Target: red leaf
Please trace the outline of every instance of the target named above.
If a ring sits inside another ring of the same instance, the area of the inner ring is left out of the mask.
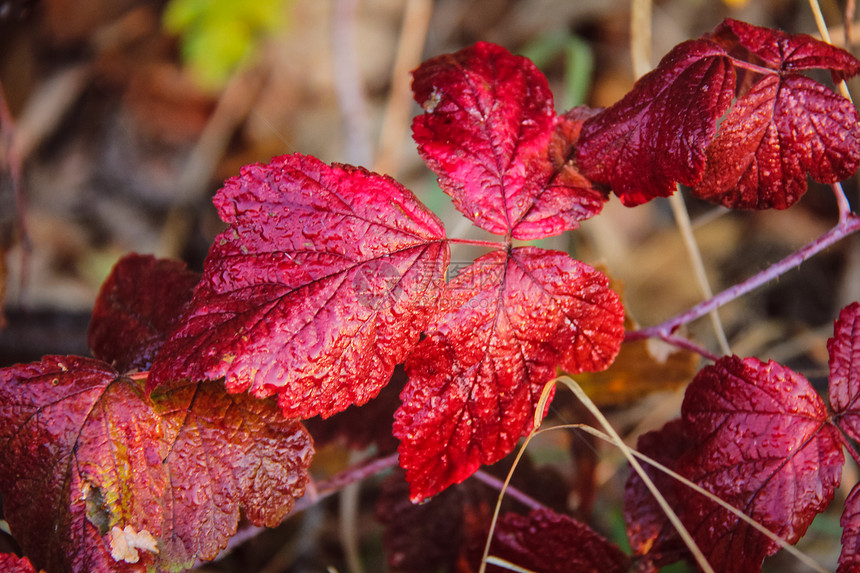
[[[181,315],[193,292],[193,288],[200,279],[200,275],[187,269],[184,263],[135,254],[129,254],[118,261],[102,286],[94,306],[88,333],[88,343],[95,357],[113,364],[116,369],[122,372],[137,370],[146,371],[151,365],[154,357]]]
[[[836,573],[856,573],[860,568],[860,484],[855,484],[845,502],[840,522],[843,532],[841,537],[842,549],[838,560],[839,566]]]
[[[635,555],[640,558],[638,571],[656,571],[661,567],[686,558],[689,553],[679,534],[642,480],[637,472],[631,472],[625,485],[624,500],[624,514],[628,538]],[[686,432],[680,418],[666,423],[661,429],[644,434],[638,439],[637,450],[671,469],[675,468],[679,459],[693,444]],[[647,464],[643,464],[644,470],[672,508],[677,510],[682,495],[689,495],[675,479]]]
[[[827,347],[830,355],[829,398],[836,422],[853,440],[860,440],[860,407],[857,402],[860,397],[860,303],[855,302],[843,308],[834,326],[834,337],[828,340]]]
[[[629,560],[620,549],[584,524],[567,516],[557,514],[547,509],[532,511],[527,517],[509,512],[500,518],[490,552],[494,556],[499,557],[535,573],[567,573],[573,571],[608,573],[623,573],[629,570]],[[501,567],[491,565],[487,570],[502,571]]]
[[[765,65],[781,72],[806,69],[824,69],[839,73],[840,77],[849,77],[860,73],[860,61],[844,50],[823,42],[805,34],[788,34],[778,30],[755,26],[741,21],[726,19],[714,31],[713,38],[730,49],[735,41],[761,59]]]
[[[212,559],[236,530],[240,504],[255,524],[272,524],[285,515],[303,492],[313,446],[299,422],[282,419],[275,406],[243,396],[231,396],[217,383],[189,385],[151,402],[144,396],[143,383],[121,376],[105,363],[89,358],[50,356],[37,363],[0,369],[0,490],[5,502],[6,517],[21,547],[48,571],[57,572],[143,571],[156,566],[174,570],[190,566],[195,558]]]
[[[692,192],[698,197],[730,207],[743,209],[788,208],[807,191],[806,173],[817,181],[829,184],[846,178],[855,172],[860,164],[860,126],[856,109],[849,101],[813,80],[794,74],[780,75],[772,74],[760,79],[747,94],[739,99],[723,121],[718,134],[706,151],[708,160],[703,178]]]
[[[687,390],[681,410],[687,431],[696,443],[678,462],[679,472],[742,511],[790,543],[796,542],[805,532],[814,517],[828,505],[839,482],[844,461],[838,431],[830,424],[824,403],[805,378],[774,362],[764,364],[753,358],[725,357],[700,371]],[[759,571],[764,557],[775,552],[778,546],[727,511],[701,495],[684,495],[684,522],[715,569],[723,571]]]
[[[291,510],[295,499],[302,496],[308,477],[306,470],[314,452],[310,437],[299,421],[283,418],[274,404],[244,395],[228,394],[221,383],[202,383],[183,387],[163,394],[153,394],[153,409],[163,422],[164,437],[170,446],[163,464],[169,481],[164,500],[165,521],[162,530],[162,559],[172,563],[191,563],[196,558],[213,560],[235,532],[240,515],[239,507],[244,508],[243,515],[256,525],[272,527],[279,524]]]
[[[480,257],[447,285],[444,295],[446,310],[428,329],[428,335],[408,357],[406,364],[409,381],[401,396],[403,404],[395,415],[394,433],[400,440],[400,461],[410,483],[412,501],[419,501],[469,477],[481,464],[493,463],[510,453],[519,438],[531,428],[535,408],[544,384],[555,376],[557,365],[571,373],[607,368],[617,354],[623,335],[623,310],[616,294],[609,289],[606,277],[596,270],[561,253],[526,246],[508,251],[496,251]]]
[[[37,573],[36,570],[31,563],[26,557],[19,557],[15,555],[7,553],[0,553],[0,571],[7,573]]]
[[[216,379],[224,376],[230,392],[250,391],[256,398],[279,394],[279,403],[287,417],[329,416],[353,404],[364,404],[388,382],[395,365],[403,360],[434,313],[449,255],[441,222],[416,200],[413,194],[389,178],[354,167],[324,164],[317,159],[297,154],[242,168],[240,176],[229,179],[215,197],[220,216],[231,227],[217,237],[205,264],[204,275],[180,327],[170,337],[152,367],[151,386],[187,379]]]
[[[728,109],[734,94],[735,71],[724,49],[712,41],[701,39],[680,44],[664,57],[657,68],[641,78],[623,99],[584,123],[575,159],[585,176],[596,182],[609,185],[625,205],[632,206],[673,194],[678,183],[692,186],[700,180],[705,161],[704,150],[716,131],[716,122]]]
[[[413,121],[413,135],[422,157],[438,175],[441,188],[452,197],[456,207],[477,225],[493,233],[526,240],[550,236],[578,227],[579,221],[600,213],[606,197],[578,173],[570,161],[572,149],[550,149],[555,137],[575,137],[582,119],[576,116],[557,118],[553,106],[553,97],[545,77],[528,59],[511,54],[500,46],[482,42],[458,52],[437,57],[425,62],[414,72],[413,89],[415,99],[426,111]]]

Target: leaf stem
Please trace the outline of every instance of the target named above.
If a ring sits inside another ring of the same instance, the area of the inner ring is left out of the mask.
[[[715,361],[720,357],[716,354],[711,352],[686,338],[672,334],[659,334],[655,335],[646,333],[648,329],[628,331],[625,336],[625,342],[629,342],[653,337],[673,346],[695,353],[711,361]]]
[[[838,224],[829,231],[812,241],[802,248],[746,280],[724,290],[713,297],[674,317],[669,319],[658,325],[628,332],[629,339],[656,337],[666,340],[682,325],[693,321],[730,302],[797,267],[802,263],[816,254],[860,229],[860,216],[849,212]]]
[[[857,465],[860,466],[860,456],[854,446],[844,432],[840,426],[836,423],[831,416],[831,420],[839,431],[840,440],[842,443],[845,449],[847,449],[852,458]]]

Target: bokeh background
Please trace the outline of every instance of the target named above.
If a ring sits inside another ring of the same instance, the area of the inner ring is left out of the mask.
[[[409,94],[409,72],[423,59],[486,39],[532,58],[549,78],[560,112],[576,105],[609,106],[632,87],[630,3],[626,0],[169,0],[0,0],[0,303],[5,319],[0,334],[0,367],[36,359],[45,354],[87,354],[86,329],[98,288],[119,256],[132,251],[185,260],[200,270],[210,243],[222,226],[210,201],[221,182],[246,164],[297,151],[329,161],[358,164],[394,176],[443,218],[451,236],[487,238],[455,211],[419,158],[409,136],[409,121],[419,111]],[[826,342],[839,308],[860,297],[860,244],[856,237],[836,245],[774,283],[722,308],[720,313],[734,354],[778,360],[801,371],[822,388],[826,381]],[[631,319],[642,325],[655,324],[691,307],[702,298],[666,200],[627,210],[613,198],[600,216],[584,224],[582,230],[541,242],[603,267],[622,290]],[[737,283],[819,236],[836,222],[836,206],[830,188],[815,185],[797,206],[786,212],[733,213],[690,199],[686,200],[714,291]],[[253,572],[346,570],[337,500],[331,500],[234,550],[229,557],[199,570]],[[654,64],[677,43],[710,31],[726,16],[794,32],[817,34],[809,4],[802,0],[662,0],[653,4],[651,54],[636,52]],[[604,532],[621,539],[616,518],[625,469],[617,453],[593,445],[562,433],[535,446],[536,455],[575,487],[565,503],[575,513],[588,497],[588,517]],[[671,369],[615,374],[611,393],[603,380],[594,383],[596,397],[630,437],[656,427],[677,413],[681,386],[691,377],[696,357],[680,357]],[[372,507],[376,486],[371,481],[358,499],[359,551],[367,571],[387,571]],[[827,564],[835,563],[839,540],[838,513],[817,519],[804,548]],[[846,0],[820,1],[835,43],[845,44]],[[321,476],[345,465],[357,455],[335,445],[321,452],[316,465]],[[719,350],[708,320],[690,325],[687,333],[713,351]],[[856,177],[844,183],[856,210],[858,195]],[[477,254],[458,246],[453,261],[469,261]],[[776,557],[768,567],[788,571],[795,566]],[[2,532],[0,551],[14,549],[14,542]]]

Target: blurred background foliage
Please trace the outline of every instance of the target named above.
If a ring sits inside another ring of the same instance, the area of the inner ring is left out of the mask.
[[[486,39],[533,58],[549,79],[560,111],[578,105],[610,106],[632,87],[629,1],[623,0],[0,0],[0,223],[0,304],[7,320],[0,332],[0,366],[37,359],[44,354],[87,353],[85,333],[90,309],[101,282],[119,256],[131,251],[182,259],[200,270],[212,237],[223,227],[209,201],[221,183],[245,164],[292,152],[312,154],[328,162],[357,162],[396,177],[441,216],[451,236],[489,238],[458,215],[421,161],[409,136],[409,121],[419,110],[409,97],[409,72],[423,59]],[[855,237],[828,250],[777,282],[720,309],[734,353],[783,361],[819,384],[826,379],[826,344],[837,310],[860,295],[860,245]],[[544,241],[543,246],[564,250],[605,269],[622,291],[631,320],[649,326],[685,310],[702,299],[665,200],[628,210],[613,198],[600,216],[584,224],[582,230]],[[837,211],[829,189],[814,186],[798,206],[786,212],[732,213],[687,200],[713,288],[718,291],[751,275],[829,229]],[[682,387],[694,373],[697,357],[669,355],[657,345],[640,344],[611,373],[584,381],[630,440],[676,416]],[[556,432],[533,446],[533,457],[557,473],[567,492],[562,508],[621,540],[618,525],[625,466],[618,453],[568,433]],[[336,502],[318,505],[201,570],[251,572],[347,570]],[[794,32],[817,33],[806,0],[659,0],[653,5],[651,65],[677,43],[707,33],[726,16]],[[373,520],[372,502],[380,484],[371,480],[360,491],[358,547],[367,571],[387,570],[381,552],[381,526]],[[834,563],[839,536],[838,515],[824,514],[807,537],[805,549],[824,563]],[[356,458],[337,443],[323,448],[314,467],[318,475],[328,475]],[[821,4],[835,41],[845,43],[845,0],[822,0]],[[687,333],[709,348],[717,350],[708,320],[690,325]],[[560,395],[553,415],[562,420],[582,419],[582,412]],[[458,245],[453,261],[470,261],[477,253]],[[790,572],[794,565],[775,558],[768,567]],[[15,549],[11,538],[0,533],[0,551]],[[845,184],[856,207],[856,177]]]

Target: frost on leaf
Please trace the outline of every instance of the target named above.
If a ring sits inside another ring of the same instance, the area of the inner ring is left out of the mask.
[[[143,550],[152,553],[158,553],[157,542],[147,530],[137,532],[132,525],[128,525],[122,529],[116,526],[113,527],[110,532],[110,538],[111,556],[117,561],[123,561],[127,563],[137,563],[140,559],[140,554],[138,550]]]
[[[94,356],[111,364],[120,372],[148,369],[169,332],[173,329],[192,295],[193,289],[200,277],[199,273],[188,270],[182,262],[134,254],[130,254],[119,260],[102,286],[95,303],[88,332],[88,343]]]
[[[590,112],[579,110],[558,118],[553,107],[553,97],[545,77],[528,59],[511,54],[500,46],[482,42],[458,52],[437,57],[425,62],[414,72],[413,91],[415,99],[426,111],[413,121],[413,135],[421,155],[438,176],[441,188],[453,198],[455,206],[478,226],[496,234],[527,240],[550,236],[578,227],[579,222],[600,212],[607,197],[578,172],[572,162],[573,148],[582,122]]]
[[[842,309],[834,327],[834,337],[828,340],[829,362],[829,398],[836,422],[853,440],[860,440],[860,367],[860,303],[855,302]]]
[[[657,571],[661,567],[686,558],[688,551],[682,539],[637,472],[632,471],[625,484],[624,499],[624,514],[627,534],[634,556],[638,558],[638,571]],[[693,444],[684,430],[682,421],[677,419],[669,422],[660,429],[643,434],[638,441],[636,450],[673,470],[679,459]],[[689,495],[677,481],[663,472],[643,462],[644,470],[671,507],[677,510],[682,495]]]
[[[831,183],[847,178],[855,172],[860,164],[860,125],[857,111],[851,102],[819,83],[799,74],[802,69],[829,69],[835,78],[850,77],[860,72],[860,62],[847,52],[806,35],[792,35],[728,19],[716,29],[712,37],[734,55],[764,65],[763,74],[749,89],[741,88],[738,100],[723,121],[716,137],[706,150],[707,164],[702,180],[692,192],[701,198],[733,208],[747,209],[788,208],[807,191],[807,173],[818,182]]]
[[[629,570],[629,559],[620,549],[584,524],[567,516],[558,514],[547,509],[532,511],[527,517],[509,512],[500,518],[490,550],[490,555],[498,557],[525,569],[537,573],[565,573],[573,571],[593,571],[603,573],[623,573]],[[487,571],[503,571],[503,568],[491,565]]]
[[[149,386],[181,384],[181,379],[225,379],[230,392],[248,391],[257,398],[277,394],[285,417],[329,416],[353,404],[361,405],[374,397],[388,381],[395,365],[404,359],[435,311],[449,256],[442,223],[415,199],[413,194],[389,178],[354,167],[325,164],[314,158],[295,154],[244,167],[240,175],[227,181],[214,200],[220,216],[230,227],[216,238],[205,264],[204,274],[180,326],[171,334],[154,363]]]
[[[704,150],[716,131],[716,122],[728,109],[734,94],[735,71],[724,49],[710,40],[700,39],[680,44],[664,57],[657,68],[641,78],[624,98],[603,112],[586,121],[580,136],[576,160],[583,173],[593,181],[610,186],[625,205],[632,206],[673,194],[677,184],[694,185],[700,180],[705,161]]]
[[[682,407],[682,416],[693,445],[677,464],[680,473],[742,511],[790,543],[794,543],[803,535],[815,516],[828,505],[839,482],[844,461],[838,430],[830,424],[824,402],[805,378],[774,362],[763,363],[753,358],[742,359],[731,356],[701,370],[687,390]],[[734,572],[759,571],[763,558],[777,551],[778,545],[705,497],[691,494],[682,496],[684,522],[715,570]]]
[[[0,369],[0,488],[5,504],[5,515],[18,543],[42,567],[53,572],[141,572],[153,567],[176,570],[191,565],[195,558],[212,559],[236,530],[241,504],[249,518],[259,525],[276,523],[292,506],[293,499],[303,494],[312,448],[309,436],[299,422],[283,419],[275,405],[242,396],[231,396],[217,383],[190,384],[151,401],[144,394],[143,383],[120,375],[106,363],[89,358],[49,356],[39,362]],[[156,539],[157,554],[146,541],[144,532]]]
[[[401,396],[403,403],[395,416],[394,433],[400,440],[400,461],[410,483],[412,501],[419,501],[469,477],[480,465],[493,463],[508,454],[522,435],[531,429],[535,408],[544,384],[555,376],[557,366],[571,373],[605,369],[617,354],[623,335],[623,308],[602,273],[562,253],[527,247],[504,251],[496,251],[479,258],[445,286],[440,317],[430,325],[426,337],[407,358],[406,368],[409,380]]]

